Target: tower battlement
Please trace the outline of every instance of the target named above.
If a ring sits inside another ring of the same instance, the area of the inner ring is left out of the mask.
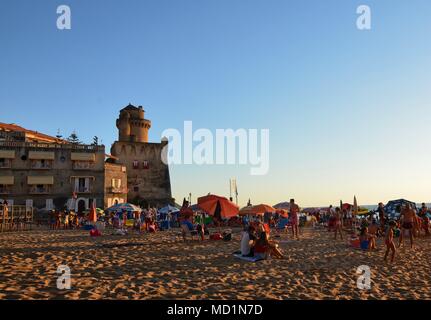
[[[119,136],[118,141],[123,142],[135,142],[148,143],[148,131],[151,127],[151,121],[146,119],[145,118],[145,112],[141,106],[137,107],[130,104],[120,111],[119,117],[116,121],[116,125],[119,131]]]

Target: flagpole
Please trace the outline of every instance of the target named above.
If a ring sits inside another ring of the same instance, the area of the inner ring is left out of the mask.
[[[235,178],[235,189],[236,201],[236,205],[238,205],[238,197],[237,182]]]

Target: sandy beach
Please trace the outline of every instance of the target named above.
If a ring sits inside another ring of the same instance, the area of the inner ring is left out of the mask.
[[[87,231],[54,231],[42,230],[0,234],[0,299],[431,299],[431,271],[430,239],[419,239],[415,251],[411,252],[408,245],[398,251],[398,256],[392,265],[383,262],[384,249],[381,238],[378,242],[379,250],[371,253],[349,248],[344,240],[332,241],[332,234],[322,229],[304,229],[301,241],[286,239],[285,233],[277,239],[286,256],[283,260],[267,260],[254,263],[239,260],[231,254],[239,248],[239,230],[235,231],[233,241],[198,241],[183,243],[176,235],[178,231],[161,232],[154,234],[119,236],[105,235],[99,238],[90,238]],[[56,270],[59,265],[69,265],[72,275],[72,289],[59,291],[56,286],[57,275]],[[372,269],[371,290],[358,290],[356,283],[357,279],[356,268],[361,265],[367,265]]]

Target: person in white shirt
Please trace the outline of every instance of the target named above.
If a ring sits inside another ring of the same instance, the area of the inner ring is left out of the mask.
[[[253,233],[255,229],[251,226],[250,225],[247,229],[243,231],[241,241],[241,252],[242,256],[247,256],[251,257],[254,256],[253,246],[254,244],[254,240],[256,239]]]

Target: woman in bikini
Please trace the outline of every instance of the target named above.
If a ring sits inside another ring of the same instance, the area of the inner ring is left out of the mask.
[[[342,230],[342,213],[339,207],[337,207],[334,216],[334,230],[335,235],[334,240],[337,240],[337,235],[339,232],[341,239],[343,239]]]

